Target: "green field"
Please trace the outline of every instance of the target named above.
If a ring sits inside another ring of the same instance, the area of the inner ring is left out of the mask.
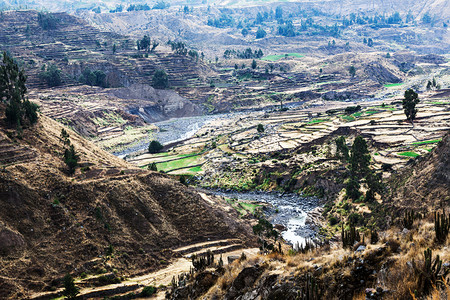
[[[412,157],[414,158],[420,156],[420,154],[410,151],[406,151],[408,152],[397,153],[402,156]]]
[[[387,88],[391,87],[394,87],[403,85],[405,83],[393,83],[391,84],[385,84],[384,87],[389,87]]]
[[[177,160],[166,162],[157,163],[157,169],[160,170],[167,172],[171,170],[182,168],[186,167],[186,168],[192,165],[195,165],[200,163],[200,159],[199,161],[200,156],[190,156],[192,157],[181,158]],[[184,155],[179,155],[182,156],[186,156]]]
[[[309,125],[314,124],[315,124],[328,121],[330,119],[316,119],[312,120],[306,123]]]
[[[262,60],[269,61],[277,61],[287,56],[285,55],[287,54],[280,54],[278,55],[269,55],[262,58]],[[305,57],[302,54],[298,53],[287,53],[288,58],[289,57],[293,57],[300,58]]]
[[[418,145],[431,144],[440,142],[443,139],[439,139],[435,140],[431,140],[425,141],[415,142],[411,143],[414,145]]]
[[[262,206],[262,205],[248,203],[246,202],[241,202],[236,200],[238,199],[225,198],[226,201],[243,216],[247,215],[248,213],[253,214],[254,214],[256,210]]]
[[[353,116],[343,115],[341,118],[345,120],[346,121],[347,121],[351,122],[355,120],[355,118]]]
[[[199,172],[203,171],[202,170],[201,166],[198,166],[191,168],[187,171],[195,173]]]

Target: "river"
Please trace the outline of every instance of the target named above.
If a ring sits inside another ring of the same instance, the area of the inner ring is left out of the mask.
[[[293,246],[297,243],[304,245],[306,238],[312,239],[316,236],[316,232],[311,227],[306,224],[307,213],[316,208],[319,204],[319,199],[315,197],[307,197],[294,194],[283,194],[276,192],[236,192],[232,191],[228,192],[220,191],[214,191],[213,193],[219,196],[230,198],[234,198],[243,201],[254,201],[265,204],[264,213],[267,219],[273,224],[281,224],[287,229],[282,232],[282,237]]]

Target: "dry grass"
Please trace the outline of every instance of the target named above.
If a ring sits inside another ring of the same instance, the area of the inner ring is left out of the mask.
[[[363,261],[375,261],[375,265],[370,265],[376,269],[376,277],[372,279],[367,278],[366,287],[381,287],[389,292],[382,297],[387,300],[402,299],[414,299],[413,292],[421,296],[416,299],[438,300],[445,299],[450,300],[450,289],[448,285],[433,288],[428,296],[424,298],[418,272],[424,268],[424,251],[428,248],[432,249],[434,259],[438,254],[444,263],[450,261],[449,240],[443,245],[437,245],[434,240],[434,231],[432,219],[427,218],[414,222],[413,229],[406,232],[402,228],[392,227],[383,233],[379,243],[374,245],[368,244],[362,253],[357,253],[353,250],[343,249],[339,246],[319,248],[306,253],[300,253],[292,255],[275,253],[240,262],[236,262],[227,269],[224,275],[219,280],[217,285],[210,290],[207,299],[214,296],[218,299],[223,297],[239,273],[245,268],[257,264],[265,266],[263,277],[273,273],[280,276],[278,280],[283,280],[293,275],[300,280],[307,273],[314,273],[319,266],[324,272],[314,277],[325,287],[326,297],[338,297],[336,293],[347,279],[354,280],[354,262]],[[353,299],[365,299],[364,289],[360,286]]]

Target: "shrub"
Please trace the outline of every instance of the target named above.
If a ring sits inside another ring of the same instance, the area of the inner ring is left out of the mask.
[[[148,149],[149,153],[158,153],[163,149],[163,145],[158,141],[154,140],[152,140],[149,145]]]
[[[62,83],[61,71],[56,65],[52,64],[51,64],[47,67],[46,71],[44,71],[40,74],[40,78],[47,83],[49,87],[54,87],[62,85],[63,81]]]
[[[264,126],[262,124],[258,124],[257,127],[257,132],[259,133],[263,133],[265,130]]]
[[[145,297],[149,297],[156,293],[156,287],[152,286],[148,286],[144,287],[144,288],[140,294],[140,296]]]
[[[260,39],[265,37],[267,34],[265,30],[260,27],[259,27],[256,33],[256,39]]]
[[[157,70],[154,75],[152,81],[152,86],[157,89],[164,89],[169,87],[168,75],[167,74],[164,70]]]
[[[68,166],[69,170],[69,174],[73,174],[74,173],[77,166],[78,166],[79,156],[76,152],[73,145],[70,145],[69,149],[65,149],[64,156],[64,161],[67,166]]]
[[[339,221],[335,216],[331,216],[329,219],[329,222],[330,226],[333,226],[339,223]]]
[[[63,281],[64,285],[63,295],[67,297],[67,299],[75,299],[77,294],[79,293],[79,289],[74,283],[74,281],[71,275],[70,274],[66,274],[64,277]]]

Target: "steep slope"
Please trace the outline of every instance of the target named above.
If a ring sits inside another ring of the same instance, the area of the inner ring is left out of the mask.
[[[35,127],[24,130],[22,139],[12,138],[16,133],[5,129],[2,119],[0,126],[0,217],[0,298],[27,298],[33,292],[51,290],[61,285],[59,280],[67,271],[79,275],[82,271],[89,274],[114,270],[120,277],[157,269],[166,265],[170,258],[179,255],[169,249],[197,242],[228,238],[241,238],[246,244],[254,242],[248,237],[250,229],[229,217],[224,211],[217,208],[220,204],[207,202],[195,192],[161,174],[135,168],[98,148],[70,131],[70,140],[81,157],[80,169],[71,177],[66,175],[61,157],[64,146],[59,138],[62,126],[43,115]],[[108,262],[101,258],[114,251],[114,258]]]
[[[399,187],[394,195],[392,204],[406,208],[417,208],[433,210],[443,205],[448,208],[450,205],[450,132],[442,140],[434,150],[428,156],[417,161],[414,166],[396,177],[394,185]]]

